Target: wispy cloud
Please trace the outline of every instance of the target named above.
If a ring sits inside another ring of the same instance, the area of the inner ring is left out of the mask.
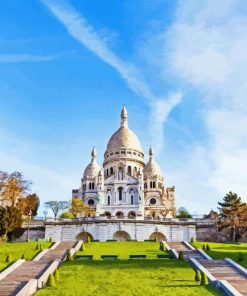
[[[27,54],[0,54],[0,64],[9,64],[14,63],[33,62],[43,62],[50,61],[56,58],[57,58],[58,55],[51,55],[43,56]]]
[[[46,5],[53,14],[65,27],[68,32],[78,41],[105,62],[114,68],[126,82],[131,90],[137,95],[141,97],[150,107],[153,120],[151,120],[152,124],[152,130],[154,127],[158,133],[153,133],[154,137],[153,139],[154,145],[159,152],[162,148],[163,126],[172,108],[176,106],[180,102],[182,97],[181,93],[177,93],[171,94],[162,98],[155,96],[150,87],[143,77],[143,73],[132,63],[127,62],[123,60],[112,51],[105,40],[104,36],[100,36],[88,23],[76,10],[67,3],[58,1],[46,0],[41,1]]]

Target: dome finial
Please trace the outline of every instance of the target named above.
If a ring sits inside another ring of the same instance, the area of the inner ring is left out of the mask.
[[[149,153],[150,159],[152,159],[154,155],[154,151],[152,147],[153,146],[150,146]]]
[[[96,151],[95,146],[94,146],[91,153],[92,159],[93,160],[95,160],[97,155]]]
[[[124,104],[121,112],[121,126],[126,127],[127,127],[127,121],[128,115],[127,111],[125,107],[125,106]]]

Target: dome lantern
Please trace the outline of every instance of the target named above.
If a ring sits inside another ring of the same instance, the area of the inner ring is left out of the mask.
[[[121,112],[121,126],[126,127],[128,126],[128,120],[127,122],[128,116],[128,115],[127,111],[125,107],[125,106],[124,104]]]

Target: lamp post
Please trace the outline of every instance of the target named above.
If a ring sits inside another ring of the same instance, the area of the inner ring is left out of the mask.
[[[28,222],[27,235],[27,242],[29,242],[29,229],[30,223],[32,212],[31,208],[28,215]]]

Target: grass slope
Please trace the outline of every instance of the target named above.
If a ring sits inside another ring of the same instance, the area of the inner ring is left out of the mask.
[[[118,261],[76,261],[64,263],[60,268],[60,280],[55,288],[47,288],[39,290],[36,295],[41,296],[61,296],[59,295],[68,296],[80,295],[87,296],[91,295],[98,296],[104,295],[113,296],[123,295],[140,296],[144,295],[151,296],[161,295],[178,296],[194,296],[222,295],[215,290],[208,286],[207,287],[198,285],[194,280],[194,272],[187,262],[180,262],[176,260],[134,260],[132,261],[124,260]]]
[[[118,255],[120,260],[121,259],[128,259],[129,255],[146,254],[148,259],[155,259],[158,253],[159,254],[164,254],[164,251],[160,251],[159,248],[159,243],[155,242],[133,242],[129,241],[131,242],[92,242],[88,244],[85,245],[86,249],[86,250],[82,252],[78,252],[78,255],[94,255],[94,259],[99,260],[101,255]]]
[[[11,263],[5,263],[6,257],[9,253],[10,254],[12,258],[13,261],[16,261],[17,259],[21,259],[22,254],[24,254],[26,260],[31,260],[34,256],[36,254],[40,251],[36,249],[37,242],[31,242],[26,242],[6,243],[0,243],[0,270],[1,270]],[[37,244],[41,244],[42,248],[43,249],[48,248],[52,244],[48,242],[40,242]]]
[[[231,258],[233,260],[237,262],[238,254],[240,252],[242,252],[245,260],[239,263],[240,264],[246,268],[247,268],[247,243],[223,243],[203,242],[195,242],[194,241],[193,246],[197,248],[202,248],[203,245],[209,245],[211,250],[206,253],[212,257],[212,258],[217,259]]]

